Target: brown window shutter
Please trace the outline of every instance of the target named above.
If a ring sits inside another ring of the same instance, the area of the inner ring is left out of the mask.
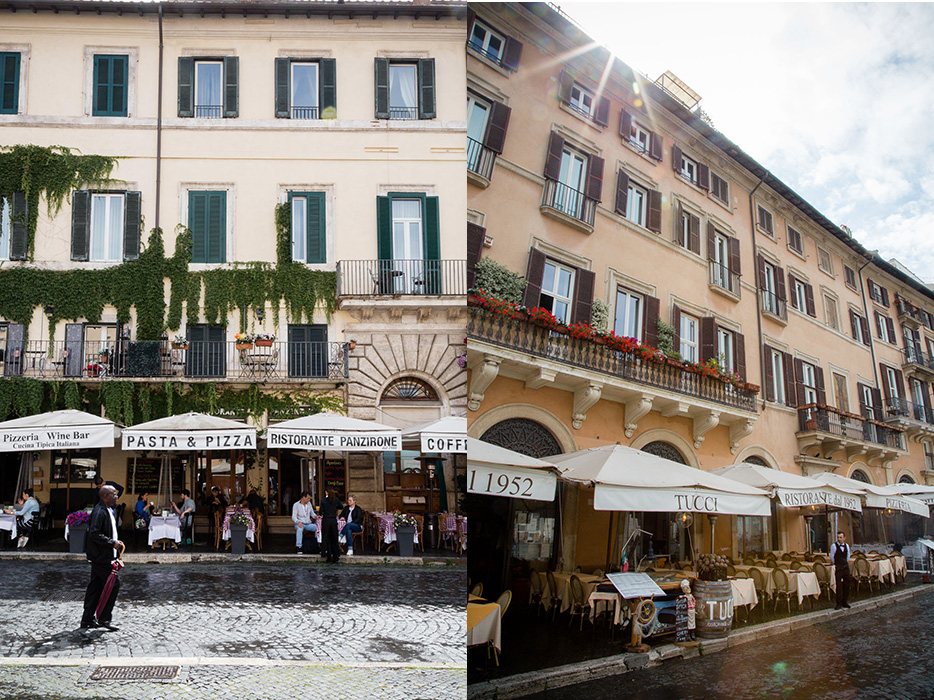
[[[886,401],[889,401],[892,397],[892,389],[889,384],[885,365],[881,363],[879,364],[880,376],[880,380]]]
[[[863,417],[867,417],[868,412],[867,410],[868,408],[865,402],[864,395],[864,390],[869,387],[861,383],[857,383],[857,392],[859,403],[859,409],[860,413]]]
[[[867,346],[871,346],[871,336],[869,328],[868,320],[860,315],[859,317],[859,321],[862,327],[863,333],[863,344]]]
[[[672,166],[674,171],[679,172],[681,171],[682,161],[682,151],[676,144],[672,144]]]
[[[520,61],[523,46],[522,43],[511,37],[507,36],[505,42],[504,52],[501,64],[504,68],[514,72],[518,69]]]
[[[767,401],[775,401],[774,388],[774,374],[772,362],[772,348],[767,345],[763,345],[764,368],[764,394]]]
[[[707,230],[707,258],[711,261],[715,260],[715,235],[716,231],[714,225],[708,221]]]
[[[690,214],[688,248],[696,254],[700,255],[700,242],[699,237],[700,221],[699,217]]]
[[[563,70],[559,79],[559,100],[565,103],[568,103],[570,99],[570,94],[574,81],[573,77],[567,70]]]
[[[558,180],[560,174],[560,170],[562,155],[565,145],[565,139],[556,132],[552,131],[550,136],[544,172],[545,177],[552,180]]]
[[[601,97],[597,99],[596,109],[593,117],[593,121],[602,126],[607,126],[609,121],[609,115],[611,104],[610,99],[606,97]]]
[[[905,386],[903,372],[896,369],[895,372],[898,392],[900,397],[907,399],[908,397]]]
[[[716,342],[716,323],[714,317],[705,317],[700,319],[700,361],[704,362],[712,358],[716,358],[718,354]]]
[[[604,167],[604,159],[597,156],[591,155],[589,158],[585,194],[589,198],[597,202],[602,201],[602,182]]]
[[[709,173],[709,167],[703,164],[697,164],[697,186],[705,190],[709,190],[709,184],[710,180]]]
[[[676,222],[676,229],[674,239],[674,243],[687,247],[687,241],[682,239],[685,237],[683,224],[686,213],[683,209],[682,203],[678,202],[678,208]]]
[[[858,330],[859,323],[858,318],[854,311],[850,308],[849,313],[851,325],[851,331],[854,339],[860,340],[859,328]]]
[[[788,288],[792,304],[793,307],[797,309],[797,305],[798,301],[795,286],[795,277],[790,271],[788,274]]]
[[[627,143],[630,141],[632,129],[632,117],[625,109],[621,109],[619,121],[619,134],[623,141]]]
[[[736,373],[745,380],[747,379],[746,374],[745,348],[744,335],[734,331],[734,363]]]
[[[545,261],[545,255],[539,249],[531,248],[529,254],[529,258],[526,276],[527,284],[523,298],[523,305],[531,309],[540,305],[541,287],[543,278]]]
[[[815,378],[818,397],[818,403],[822,404],[826,404],[826,396],[824,378],[823,369],[820,367],[815,367]]]
[[[590,325],[592,321],[592,309],[595,284],[595,273],[589,270],[577,268],[576,275],[574,295],[571,318],[571,322]]]
[[[809,284],[805,284],[805,294],[806,300],[807,314],[811,316],[816,318],[816,311],[814,302],[813,291],[813,287]]]
[[[650,146],[650,156],[654,159],[660,161],[663,159],[663,142],[664,140],[662,136],[654,132],[651,133]]]
[[[681,341],[680,327],[681,323],[681,309],[676,305],[672,305],[672,324],[674,328],[673,341],[673,351],[680,353]]]
[[[931,408],[930,398],[930,394],[929,383],[920,380],[921,391],[922,397],[922,402],[924,406],[929,412]]]
[[[658,323],[660,316],[660,301],[657,297],[645,295],[644,299],[643,330],[642,338],[643,342],[657,349],[658,339]]]
[[[888,341],[894,343],[896,338],[894,328],[893,319],[887,316],[885,319],[885,323],[887,328],[888,334]]]
[[[776,291],[776,295],[779,300],[784,301],[787,299],[784,275],[784,270],[781,268],[776,268],[775,273]]]
[[[873,312],[875,321],[876,332],[877,332],[879,338],[882,339],[881,330],[880,331],[881,325],[879,322],[881,318],[879,312],[874,310]]]
[[[622,216],[626,216],[628,194],[629,178],[628,174],[620,170],[617,177],[617,189],[615,207],[615,212]]]
[[[883,306],[888,307],[889,305],[889,297],[888,292],[886,288],[880,286],[880,289],[882,298],[882,302]]]
[[[729,267],[730,271],[738,276],[741,276],[740,257],[740,243],[738,238],[730,237],[728,238],[729,260]]]
[[[647,228],[657,233],[661,233],[661,212],[662,196],[661,192],[653,190],[648,190],[648,197]]]
[[[504,104],[499,102],[493,102],[490,116],[484,139],[484,146],[498,154],[502,153],[504,146],[506,133],[511,112],[510,108]]]
[[[765,259],[761,255],[757,255],[757,284],[759,289],[766,289],[765,279],[766,281]]]
[[[803,361],[795,357],[794,362],[795,390],[796,404],[798,407],[805,405],[805,401],[803,377]]]
[[[486,229],[472,222],[467,222],[467,289],[475,288],[476,274],[475,266],[480,260]]]
[[[875,388],[871,390],[874,403],[875,412],[876,420],[881,420],[884,415],[884,408],[881,396],[880,390]]]
[[[783,352],[783,368],[785,387],[785,404],[793,407],[798,405],[797,400],[795,374],[795,366],[794,361],[790,353]]]

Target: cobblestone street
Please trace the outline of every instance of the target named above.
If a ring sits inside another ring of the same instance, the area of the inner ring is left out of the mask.
[[[4,603],[0,621],[6,631],[0,668],[0,696],[59,698],[114,697],[140,698],[185,697],[283,697],[283,689],[297,686],[337,697],[462,698],[466,691],[465,617],[461,599],[466,583],[463,568],[340,566],[301,563],[269,564],[133,564],[121,573],[121,590],[113,618],[120,631],[81,633],[78,628],[89,567],[82,562],[5,562],[0,573],[0,596]],[[87,680],[94,667],[110,664],[180,664],[180,672],[171,682]]]

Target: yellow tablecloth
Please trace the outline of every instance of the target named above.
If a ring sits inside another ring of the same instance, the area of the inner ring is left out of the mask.
[[[554,573],[555,582],[557,589],[557,595],[561,602],[559,609],[560,612],[565,612],[570,608],[571,603],[570,578],[575,575],[581,580],[584,598],[587,599],[594,590],[597,583],[603,580],[603,577],[586,574],[578,574],[562,572]],[[549,604],[546,600],[546,610]]]
[[[478,601],[485,601],[485,599],[480,596],[477,596],[472,594],[468,594],[468,602],[470,603]]]
[[[468,603],[467,610],[468,629],[467,634],[467,647],[472,646],[492,642],[496,649],[501,651],[501,607],[496,603],[481,604],[477,603]]]
[[[732,589],[733,601],[734,607],[748,605],[750,609],[754,608],[758,603],[758,597],[755,589],[754,582],[751,578],[742,578],[740,579],[730,579]]]
[[[620,625],[622,609],[621,607],[622,599],[618,593],[612,592],[603,592],[594,590],[589,596],[590,608],[590,619],[593,620],[596,612],[602,612],[597,610],[598,604],[606,611],[612,603],[614,611],[614,625]]]

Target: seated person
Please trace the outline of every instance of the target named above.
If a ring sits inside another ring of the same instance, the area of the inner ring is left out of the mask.
[[[265,506],[262,497],[260,497],[255,489],[252,489],[246,499],[249,504],[250,509],[258,513],[265,514]]]
[[[134,521],[143,520],[145,523],[146,528],[148,528],[151,520],[151,508],[148,506],[149,494],[146,490],[143,493],[139,495],[134,511]],[[139,529],[146,529],[144,528],[136,528]]]
[[[340,534],[345,537],[347,545],[347,556],[353,556],[353,532],[362,532],[363,526],[363,519],[364,515],[362,509],[355,506],[355,496],[348,495],[347,500],[347,504],[341,513],[340,517],[345,519],[346,523]]]
[[[17,527],[24,533],[19,537],[17,547],[22,548],[26,545],[33,527],[38,518],[40,507],[38,501],[34,498],[32,488],[24,490],[17,502],[18,508],[13,509],[17,519]]]
[[[189,490],[183,489],[181,493],[183,500],[181,508],[173,502],[172,507],[179,516],[181,523],[181,528],[185,538],[183,544],[192,544],[191,535],[191,528],[195,511],[195,503],[192,498]]]
[[[292,509],[292,518],[296,533],[296,548],[299,554],[302,550],[302,542],[305,532],[316,533],[317,529],[314,506],[311,503],[311,494],[307,491],[302,491],[300,500],[296,501]]]

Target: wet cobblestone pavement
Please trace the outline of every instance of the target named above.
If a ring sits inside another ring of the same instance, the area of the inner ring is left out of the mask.
[[[802,698],[818,700],[875,699],[892,698],[915,700],[934,698],[934,683],[930,671],[934,658],[934,649],[930,641],[934,623],[934,591],[929,592],[899,603],[840,617],[829,622],[727,649],[711,655],[665,663],[657,667],[558,689],[527,697],[531,700],[603,700],[622,698],[637,700],[736,700],[748,698]]]
[[[5,561],[0,569],[0,624],[5,631],[0,646],[0,696],[55,698],[99,697],[290,697],[289,687],[316,688],[329,697],[463,698],[466,693],[466,618],[462,601],[467,575],[463,568],[340,566],[301,563],[273,564],[131,564],[120,574],[122,586],[113,618],[120,631],[82,633],[77,630],[90,567],[84,562]],[[134,658],[151,665],[186,659],[180,678],[170,683],[82,681],[97,664],[131,662]]]

